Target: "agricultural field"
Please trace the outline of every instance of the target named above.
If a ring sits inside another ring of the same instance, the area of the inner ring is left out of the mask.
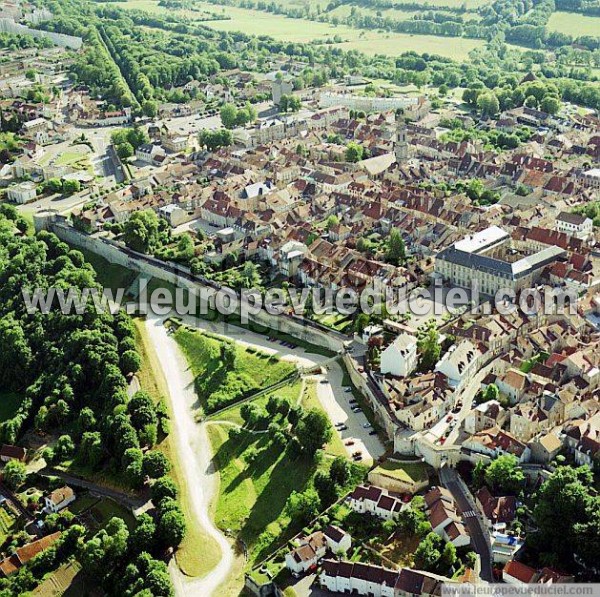
[[[465,60],[473,49],[484,47],[484,41],[465,38],[451,38],[451,44],[448,38],[426,35],[419,35],[395,33],[365,32],[365,35],[354,40],[338,44],[337,47],[346,50],[357,50],[368,55],[382,54],[387,55],[397,55],[407,51],[414,51],[418,53],[430,53],[453,58],[457,60]],[[358,29],[353,32],[359,33]]]
[[[266,35],[277,40],[293,42],[324,41],[332,42],[335,38],[334,46],[346,50],[357,50],[369,55],[381,54],[394,56],[409,50],[437,54],[459,60],[467,58],[470,51],[484,45],[484,41],[464,38],[452,38],[451,45],[446,38],[433,36],[361,30],[342,25],[337,25],[304,19],[294,19],[266,12],[229,6],[219,6],[204,2],[198,2],[194,5],[203,12],[223,15],[223,20],[206,21],[201,24],[214,29],[227,32],[240,31],[247,34]],[[109,3],[113,6],[142,9],[149,12],[166,13],[169,9],[158,6],[158,0],[130,0],[126,2]],[[441,0],[442,5],[455,6],[459,3],[455,0]],[[406,20],[410,12],[405,13],[388,9],[399,14],[398,20]],[[196,13],[187,11],[185,16],[193,20]],[[335,11],[345,11],[348,7],[338,7]]]
[[[600,17],[595,17],[578,14],[577,13],[563,12],[558,11],[552,14],[547,26],[549,31],[557,31],[566,34],[576,36],[598,36],[600,33]]]
[[[196,390],[200,399],[200,404],[208,413],[236,402],[252,393],[276,384],[294,373],[295,366],[276,357],[253,349],[239,346],[214,336],[180,327],[175,333],[175,337],[187,358],[196,380]],[[225,354],[228,350],[232,351],[230,355]]]

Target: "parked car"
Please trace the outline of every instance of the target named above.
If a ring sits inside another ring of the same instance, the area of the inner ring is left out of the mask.
[[[343,425],[337,429],[340,431],[344,431],[348,429],[348,426],[344,424],[345,425]]]
[[[377,431],[373,429],[373,431],[372,429],[369,433],[370,436],[373,436],[377,434]]]
[[[346,447],[347,446],[351,446],[354,445],[355,442],[353,440],[349,440],[345,442]]]
[[[363,428],[368,429],[372,427],[370,423],[368,422],[363,424]]]

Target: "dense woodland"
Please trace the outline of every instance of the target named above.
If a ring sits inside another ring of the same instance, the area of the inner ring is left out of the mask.
[[[168,432],[168,418],[163,404],[157,404],[143,391],[128,398],[126,377],[139,368],[140,358],[136,350],[131,319],[125,314],[98,313],[90,303],[81,314],[62,314],[57,300],[48,313],[28,312],[21,290],[57,288],[69,289],[99,288],[94,271],[79,251],[73,250],[53,234],[42,232],[35,236],[27,235],[27,224],[11,205],[1,204],[0,209],[0,375],[4,390],[12,390],[24,396],[15,416],[0,424],[0,442],[16,444],[30,428],[56,437],[53,447],[44,450],[44,457],[49,464],[70,463],[91,476],[101,470],[135,489],[152,479],[158,479],[152,486],[156,511],[139,519],[136,528],[130,533],[122,519],[115,519],[93,537],[84,541],[82,532],[70,531],[54,560],[47,556],[44,566],[23,568],[8,580],[0,581],[0,595],[13,595],[32,588],[43,574],[66,557],[76,552],[78,558],[111,595],[136,595],[145,588],[151,588],[153,595],[169,595],[171,590],[165,565],[151,557],[179,544],[185,534],[185,521],[176,501],[177,490],[166,476],[171,466],[163,453],[153,448],[161,436]]]

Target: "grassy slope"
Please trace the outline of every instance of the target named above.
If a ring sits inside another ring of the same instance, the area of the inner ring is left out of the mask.
[[[221,359],[221,349],[224,342],[214,337],[181,327],[174,335],[186,356],[196,380],[196,388],[202,407],[210,412],[239,400],[251,393],[270,386],[282,380],[294,372],[295,366],[263,353],[255,352],[235,344],[236,356],[235,366],[231,369],[225,366]]]
[[[315,463],[301,459],[292,462],[281,450],[270,445],[267,434],[256,435],[248,433],[240,440],[229,440],[226,426],[210,425],[209,434],[215,455],[215,462],[220,474],[220,495],[215,518],[216,524],[223,529],[230,529],[247,544],[249,551],[249,564],[259,561],[282,542],[283,538],[291,536],[300,529],[288,529],[289,519],[284,511],[285,503],[293,490],[302,491],[309,483],[317,468]],[[259,451],[259,456],[251,466],[244,460],[250,446]]]
[[[195,525],[187,490],[186,480],[177,459],[177,456],[169,436],[160,443],[159,448],[166,454],[173,466],[171,473],[180,490],[180,503],[185,515],[188,526],[188,530],[185,538],[178,550],[176,556],[177,562],[181,570],[188,576],[201,576],[209,572],[218,562],[220,558],[220,550],[213,538],[206,534],[202,528]],[[142,388],[147,391],[156,401],[168,395],[165,382],[156,353],[147,337],[143,320],[136,318],[136,340],[142,363],[138,376]]]
[[[317,468],[328,470],[332,457],[326,458],[319,464],[301,459],[291,461],[282,450],[271,445],[267,434],[253,434],[247,431],[240,439],[230,440],[228,436],[230,426],[211,422],[208,428],[209,435],[215,456],[214,461],[220,476],[220,490],[215,519],[216,524],[223,530],[230,530],[247,544],[249,552],[249,567],[260,561],[288,538],[298,532],[299,528],[288,526],[290,521],[284,510],[285,504],[292,491],[302,491],[309,485]],[[290,399],[294,402],[300,401],[305,408],[320,407],[316,394],[315,383],[309,383],[303,388],[299,382],[276,391],[277,395]],[[346,456],[346,451],[339,437],[336,433],[334,438],[326,448],[326,452],[333,456],[340,454]],[[239,407],[224,412],[221,419],[234,423],[240,423]],[[250,449],[258,451],[259,455],[251,465],[245,460]],[[266,403],[268,396],[257,398],[256,403],[262,406]]]

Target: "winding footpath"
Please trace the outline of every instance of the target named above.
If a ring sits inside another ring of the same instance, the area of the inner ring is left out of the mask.
[[[221,558],[217,566],[204,577],[191,579],[184,576],[178,568],[174,559],[171,562],[170,571],[176,593],[179,597],[205,597],[216,594],[218,587],[228,579],[234,563],[234,554],[229,542],[213,523],[210,513],[210,506],[218,490],[218,480],[211,463],[211,449],[205,426],[195,421],[192,407],[197,400],[194,388],[193,376],[175,340],[169,336],[161,318],[154,316],[148,316],[146,323],[147,332],[157,353],[168,388],[173,416],[173,432],[182,470],[188,484],[191,507],[199,525],[217,542],[221,551]]]
[[[165,318],[148,314],[146,322],[147,333],[159,360],[168,389],[173,416],[173,435],[183,473],[187,481],[191,507],[197,523],[219,546],[222,555],[219,563],[205,577],[189,578],[182,573],[173,558],[169,567],[177,597],[207,597],[217,593],[218,588],[228,580],[234,568],[235,558],[231,545],[224,535],[216,528],[211,516],[211,502],[217,498],[219,484],[218,476],[212,465],[212,451],[206,427],[216,421],[198,423],[195,418],[194,406],[197,402],[193,375],[186,360],[177,343],[163,325]],[[333,422],[346,422],[350,428],[344,438],[352,437],[356,444],[351,448],[363,447],[366,456],[377,458],[386,450],[378,437],[369,435],[364,414],[354,414],[348,401],[350,396],[342,385],[343,373],[340,365],[325,356],[309,353],[300,347],[284,347],[259,334],[220,322],[209,322],[184,315],[183,322],[192,327],[221,335],[244,346],[259,349],[270,354],[278,354],[282,359],[302,367],[312,367],[326,361],[329,369],[326,375],[318,375],[317,392],[319,400]]]

